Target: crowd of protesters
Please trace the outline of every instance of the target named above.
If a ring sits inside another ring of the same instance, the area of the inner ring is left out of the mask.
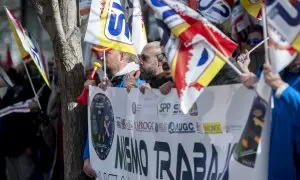
[[[54,65],[50,74],[51,90],[45,86],[35,66],[29,62],[28,66],[35,89],[39,90],[39,100],[43,110],[39,110],[37,102],[33,101],[29,104],[30,113],[12,113],[0,118],[0,139],[1,143],[0,154],[0,179],[18,180],[41,179],[62,179],[62,172],[58,173],[54,169],[62,170],[62,158],[61,145],[62,139],[59,135],[62,129],[60,115],[59,89],[57,85],[57,72]],[[266,82],[273,90],[273,97],[274,105],[270,138],[269,179],[300,179],[300,158],[300,136],[299,132],[300,102],[300,58],[299,54],[290,65],[278,74],[272,72],[271,66],[265,63],[264,49],[263,45],[247,56],[247,50],[235,52],[229,60],[244,72],[240,77],[226,64],[209,85],[220,85],[242,83],[249,88],[253,87],[262,73]],[[152,41],[145,46],[141,54],[137,56],[111,49],[106,52],[107,77],[99,77],[94,80],[87,80],[83,86],[87,87],[90,85],[99,87],[105,90],[108,86],[122,88],[127,88],[130,92],[130,88],[139,88],[142,93],[152,88],[159,89],[162,94],[168,94],[174,86],[168,61],[162,44],[158,41]],[[0,102],[1,109],[19,102],[24,102],[34,96],[22,64],[16,68],[1,66],[13,82],[14,86],[8,86],[5,93]],[[249,31],[247,42],[248,51],[263,40],[262,26],[253,26]],[[96,174],[91,166],[89,157],[88,140],[83,151],[83,170],[88,177],[95,178]],[[0,78],[1,87],[7,86],[6,81]],[[97,57],[104,57],[100,52]],[[100,63],[104,58],[99,58]]]

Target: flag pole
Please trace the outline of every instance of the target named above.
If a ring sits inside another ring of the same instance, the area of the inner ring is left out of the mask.
[[[26,73],[30,82],[32,90],[33,90],[35,97],[36,100],[38,104],[40,110],[42,110],[41,105],[39,101],[39,99],[34,87],[33,82],[32,84],[32,79],[31,78],[25,62],[24,60],[22,61],[26,71]]]
[[[104,65],[103,63],[104,67],[104,76],[106,79],[107,75],[107,71],[106,60],[106,52],[105,49],[103,53]]]
[[[266,41],[270,38],[268,37],[266,38],[261,42],[254,47],[249,51],[248,51],[247,55],[249,55],[256,49],[260,46],[266,42],[264,41]]]
[[[217,50],[214,46],[210,46],[217,54],[217,55],[221,57],[221,59],[225,61],[240,77],[243,73],[230,61],[230,60]],[[205,41],[204,39],[205,43],[209,44],[206,39]]]
[[[263,3],[261,3],[262,10],[263,26],[263,36],[265,40],[267,37],[267,20],[266,11],[265,7]],[[269,56],[268,45],[268,41],[266,41],[264,42],[265,54],[265,62],[266,64],[270,64]]]

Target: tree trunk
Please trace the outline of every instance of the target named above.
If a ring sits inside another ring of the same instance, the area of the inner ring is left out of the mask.
[[[74,101],[80,94],[81,90],[83,89],[84,77],[82,62],[81,35],[79,27],[78,8],[78,2],[75,0],[30,0],[40,19],[51,38],[53,45],[55,58],[55,62],[58,68],[58,83],[59,83],[62,112],[63,129],[64,163],[64,176],[65,180],[72,180],[83,179],[82,174],[82,155],[84,144],[84,131],[85,133],[84,125],[86,117],[84,115],[86,110]]]

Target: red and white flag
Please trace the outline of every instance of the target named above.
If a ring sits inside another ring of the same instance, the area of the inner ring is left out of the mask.
[[[182,3],[169,0],[145,0],[155,12],[158,18],[158,24],[163,29],[162,33],[162,42],[165,46],[165,50],[171,69],[173,78],[181,103],[181,109],[186,114],[203,91],[204,87],[208,86],[212,80],[221,69],[225,63],[221,57],[225,58],[229,58],[237,46],[237,45],[233,42],[201,15]]]

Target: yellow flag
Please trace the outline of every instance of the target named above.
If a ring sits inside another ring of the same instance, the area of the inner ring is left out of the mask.
[[[40,57],[37,49],[34,45],[31,40],[26,34],[24,29],[19,22],[12,12],[7,8],[5,6],[6,13],[9,23],[10,27],[12,31],[17,44],[21,54],[23,60],[29,58],[29,57],[32,59],[36,66],[38,70],[42,76],[46,84],[50,87],[50,85],[46,74]]]

